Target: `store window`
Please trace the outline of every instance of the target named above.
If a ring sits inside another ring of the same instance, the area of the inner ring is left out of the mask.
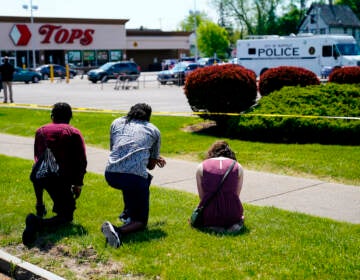
[[[87,51],[83,51],[83,56],[84,66],[94,66],[96,65],[95,56],[95,51],[85,50]]]
[[[68,59],[69,63],[71,63],[77,66],[82,66],[82,62],[81,51],[70,51],[66,54],[68,54]]]
[[[98,51],[97,52],[97,65],[101,65],[106,63],[107,61],[108,63],[108,51],[104,50],[100,50]]]
[[[118,61],[122,60],[122,52],[119,50],[111,50],[110,53],[110,61]]]

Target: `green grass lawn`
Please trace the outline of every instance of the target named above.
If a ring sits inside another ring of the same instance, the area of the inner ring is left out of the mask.
[[[243,141],[235,139],[226,139],[236,153],[238,161],[247,169],[314,178],[330,181],[356,185],[360,185],[360,146],[323,145],[319,144],[280,144]],[[204,120],[195,117],[161,116],[153,115],[151,121],[161,129],[162,137],[162,154],[168,157],[181,158],[194,161],[202,160],[209,146],[219,137],[202,133],[191,133],[183,130],[186,126],[197,124]],[[25,136],[33,137],[36,129],[40,126],[50,121],[50,110],[42,110],[0,107],[0,132]],[[85,112],[74,112],[74,117],[71,124],[80,129],[85,137],[86,144],[106,149],[109,147],[109,129],[111,122],[120,115],[115,113]]]
[[[81,196],[78,201],[73,226],[41,235],[36,247],[28,249],[21,244],[21,235],[24,228],[24,219],[28,213],[34,211],[35,199],[31,183],[28,178],[32,161],[20,159],[0,155],[0,168],[2,172],[0,179],[0,196],[2,203],[0,210],[0,246],[7,251],[23,259],[55,273],[67,279],[218,279],[359,279],[360,271],[360,226],[267,207],[259,207],[245,204],[246,226],[243,233],[235,236],[206,233],[191,229],[187,221],[198,200],[195,195],[151,186],[151,200],[149,225],[147,230],[124,238],[124,245],[118,249],[107,247],[99,228],[105,219],[119,225],[117,218],[123,207],[121,192],[109,187],[102,176],[89,173],[85,177],[85,185]],[[46,207],[51,210],[51,200],[45,195]]]

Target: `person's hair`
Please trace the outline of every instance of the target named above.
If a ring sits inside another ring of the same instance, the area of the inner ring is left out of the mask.
[[[72,117],[72,110],[70,105],[66,103],[59,102],[59,103],[54,104],[51,114],[51,117],[54,123],[69,123]]]
[[[211,158],[220,157],[225,157],[230,158],[236,160],[236,158],[235,154],[231,149],[226,141],[220,140],[218,140],[212,144],[207,153],[207,159]]]
[[[133,105],[128,113],[126,117],[128,122],[129,122],[134,119],[135,120],[146,121],[150,121],[151,113],[152,113],[152,109],[148,104],[144,103],[138,103],[134,105]]]

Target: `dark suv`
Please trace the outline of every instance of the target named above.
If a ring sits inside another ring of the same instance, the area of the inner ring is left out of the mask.
[[[139,67],[136,63],[129,61],[122,61],[120,62],[109,62],[96,69],[90,70],[87,74],[88,78],[91,82],[95,83],[99,81],[105,82],[110,79],[116,79],[120,76],[121,80],[129,79],[131,81],[137,80],[140,75]]]

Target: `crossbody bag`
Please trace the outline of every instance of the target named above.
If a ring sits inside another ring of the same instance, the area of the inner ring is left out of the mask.
[[[229,167],[222,178],[215,192],[204,202],[202,206],[199,206],[195,208],[191,216],[190,221],[191,226],[197,228],[197,227],[201,227],[203,223],[203,213],[204,209],[208,206],[213,199],[219,192],[220,191],[222,186],[228,175],[230,173],[234,166],[237,160],[233,160],[232,164]]]

